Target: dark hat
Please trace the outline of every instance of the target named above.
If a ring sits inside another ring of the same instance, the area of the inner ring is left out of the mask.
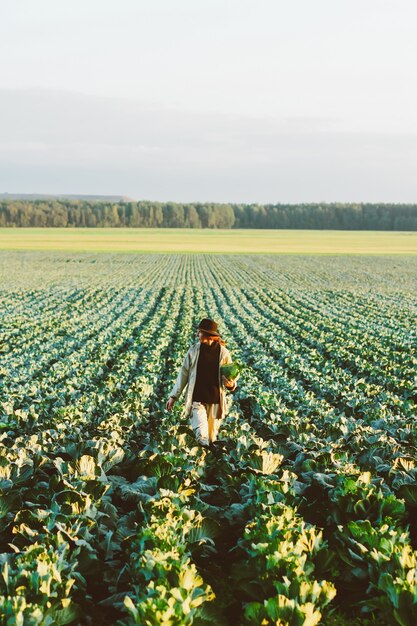
[[[218,331],[217,323],[210,319],[204,318],[206,319],[202,319],[198,326],[198,330],[200,330],[206,333],[207,334],[215,336],[221,336],[219,332]]]

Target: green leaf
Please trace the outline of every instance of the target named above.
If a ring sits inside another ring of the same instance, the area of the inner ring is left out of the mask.
[[[417,508],[417,484],[402,484],[398,489],[397,493],[399,497],[403,499],[409,505],[413,507]]]
[[[49,609],[45,615],[45,624],[51,624],[51,626],[64,626],[71,623],[81,615],[79,607],[72,602],[70,605],[63,608],[62,609],[54,608]]]
[[[12,495],[6,496],[2,495],[4,496],[0,496],[0,519],[6,517],[7,513],[12,510],[12,509],[14,505],[15,499]]]
[[[212,542],[212,539],[218,535],[220,528],[219,523],[209,518],[204,518],[201,523],[197,523],[188,531],[186,536],[189,543],[199,543]]]
[[[152,459],[147,463],[146,472],[148,474],[155,477],[168,476],[173,476],[173,468],[172,464],[166,461],[162,457],[157,456],[156,458]]]
[[[274,473],[276,469],[280,466],[284,458],[283,455],[265,451],[266,450],[256,451],[256,454],[251,455],[249,463],[250,465],[255,471],[265,475],[269,475]]]

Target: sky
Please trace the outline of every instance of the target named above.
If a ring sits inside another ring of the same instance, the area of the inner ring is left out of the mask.
[[[0,0],[0,193],[117,194],[139,199],[186,202],[201,201],[278,203],[284,202],[417,202],[417,37],[417,4],[414,0],[168,0],[35,0]]]

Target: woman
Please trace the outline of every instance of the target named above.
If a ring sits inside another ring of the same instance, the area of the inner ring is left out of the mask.
[[[185,417],[191,416],[191,425],[198,441],[202,446],[207,446],[216,440],[220,422],[226,413],[226,395],[223,387],[233,392],[236,388],[236,381],[229,380],[220,374],[220,366],[233,362],[230,353],[226,348],[218,331],[217,323],[210,319],[204,319],[199,324],[197,334],[199,341],[188,350],[178,376],[166,405],[166,409],[170,411],[183,390],[187,386],[185,402]]]

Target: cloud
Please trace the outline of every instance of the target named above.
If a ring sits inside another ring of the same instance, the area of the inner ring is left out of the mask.
[[[262,202],[355,200],[360,201],[416,201],[417,191],[414,172],[417,164],[417,135],[344,132],[340,120],[322,117],[265,118],[212,114],[158,107],[151,103],[115,98],[103,98],[59,91],[2,89],[0,95],[0,190],[14,192],[91,193],[119,193],[139,198],[186,201],[197,200]]]
[[[188,147],[226,145],[240,147],[252,142],[255,138],[262,141],[281,132],[313,132],[325,128],[335,121],[327,118],[288,117],[278,120],[220,114],[207,114],[162,107],[133,100],[89,96],[68,92],[30,89],[24,90],[4,90],[0,91],[0,118],[1,142],[63,144],[85,144],[94,145],[168,147],[181,145]]]

